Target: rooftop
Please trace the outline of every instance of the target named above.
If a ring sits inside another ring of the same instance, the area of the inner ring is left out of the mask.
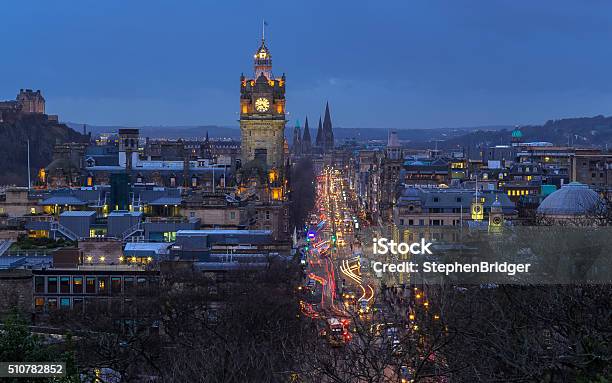
[[[271,235],[272,231],[270,230],[246,230],[224,229],[215,229],[211,230],[180,230],[176,232],[176,236],[187,236],[210,235],[220,235],[218,234],[227,235]]]
[[[88,217],[93,216],[97,213],[94,211],[65,211],[60,214],[60,217]]]
[[[597,193],[584,184],[576,182],[571,182],[560,189],[552,193],[545,198],[537,209],[538,214],[549,216],[577,216],[592,213],[597,213],[597,209],[606,208],[604,203]]]
[[[135,212],[120,210],[116,211],[113,211],[108,214],[109,217],[118,217],[129,216],[138,217],[142,216],[143,213],[141,212]]]

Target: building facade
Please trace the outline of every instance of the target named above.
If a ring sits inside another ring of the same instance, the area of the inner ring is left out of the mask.
[[[258,159],[270,167],[281,168],[284,164],[284,132],[286,120],[285,111],[285,75],[275,79],[272,73],[272,58],[263,38],[261,44],[254,57],[254,76],[250,79],[241,74],[240,109],[241,148],[241,158],[243,163]]]

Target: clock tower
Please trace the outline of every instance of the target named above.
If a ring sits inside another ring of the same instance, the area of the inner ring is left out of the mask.
[[[275,79],[272,73],[272,57],[263,37],[261,43],[254,56],[254,70],[252,79],[241,74],[240,103],[241,155],[243,165],[252,160],[258,159],[265,163],[269,168],[281,168],[284,163],[284,130],[286,121],[285,114],[285,75]]]

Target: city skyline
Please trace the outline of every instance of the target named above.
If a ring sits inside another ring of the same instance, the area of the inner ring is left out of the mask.
[[[542,123],[549,119],[610,114],[612,83],[606,78],[606,63],[612,55],[612,50],[605,43],[611,36],[609,4],[597,3],[584,6],[569,3],[543,2],[536,5],[495,3],[470,7],[445,2],[423,5],[392,4],[383,10],[370,5],[350,9],[345,3],[280,6],[280,2],[260,4],[255,12],[243,12],[247,4],[205,5],[188,2],[179,7],[133,3],[127,5],[112,1],[87,7],[73,2],[52,5],[31,3],[5,6],[6,21],[0,28],[4,36],[19,31],[19,39],[7,39],[3,69],[11,73],[0,88],[0,99],[12,98],[16,88],[42,89],[47,100],[49,113],[59,114],[63,120],[99,125],[204,125],[237,126],[239,106],[234,98],[240,72],[251,74],[251,57],[260,41],[262,19],[269,23],[266,39],[276,66],[285,71],[289,82],[287,112],[290,125],[308,115],[314,122],[329,100],[337,127],[399,129]],[[30,19],[32,28],[19,28],[22,19]]]
[[[0,380],[54,382],[362,382],[376,383],[533,382],[603,383],[612,373],[610,338],[612,242],[612,119],[612,83],[608,83],[612,6],[596,0],[588,8],[568,2],[524,5],[506,1],[397,3],[287,2],[209,4],[197,1],[63,2],[51,4],[37,0],[3,8],[0,103]]]

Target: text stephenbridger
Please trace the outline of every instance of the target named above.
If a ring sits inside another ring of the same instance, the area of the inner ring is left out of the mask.
[[[378,273],[405,273],[417,273],[421,271],[425,273],[436,273],[448,275],[455,273],[498,273],[505,274],[512,276],[518,273],[528,273],[531,264],[527,263],[490,262],[470,263],[461,263],[457,262],[451,263],[423,262],[421,270],[418,264],[410,261],[395,263],[385,263],[377,261],[372,263],[373,270]]]

